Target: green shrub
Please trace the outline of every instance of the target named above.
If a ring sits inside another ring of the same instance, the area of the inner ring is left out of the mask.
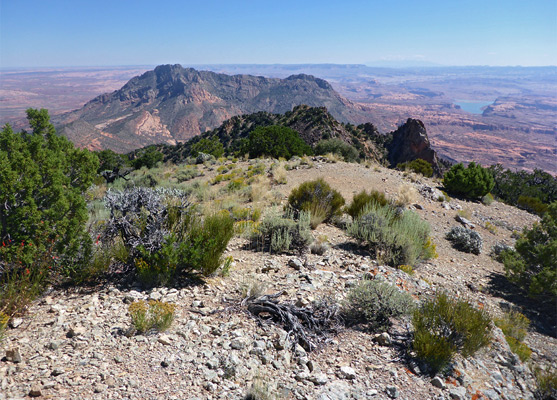
[[[308,213],[304,212],[300,212],[297,220],[294,219],[292,210],[288,209],[283,215],[273,212],[268,214],[258,226],[252,236],[252,243],[260,250],[267,250],[272,253],[281,253],[296,249],[300,249],[308,245],[311,240],[310,223],[310,217]]]
[[[442,293],[432,300],[427,301],[414,312],[413,319],[414,331],[413,348],[418,358],[426,362],[432,368],[434,373],[446,367],[452,359],[455,353],[460,353],[464,357],[469,357],[481,348],[488,345],[491,341],[490,324],[490,318],[484,311],[476,309],[466,301],[452,299],[446,294]]]
[[[94,154],[86,150],[77,149],[67,138],[57,135],[46,110],[27,109],[27,116],[33,133],[14,133],[8,124],[0,132],[0,242],[3,246],[0,250],[0,264],[4,272],[24,268],[34,269],[35,259],[47,251],[57,260],[51,271],[69,276],[87,264],[91,255],[91,239],[85,229],[88,217],[84,194],[91,185],[98,169],[98,159]],[[26,243],[23,248],[19,249],[21,243]]]
[[[375,190],[371,190],[369,194],[364,190],[363,191],[355,195],[350,205],[344,210],[354,219],[360,216],[361,213],[368,204],[375,203],[381,206],[386,206],[389,202],[386,197],[384,193]]]
[[[492,194],[490,193],[489,193],[484,196],[483,196],[481,200],[484,205],[489,206],[494,202],[494,198]]]
[[[538,198],[521,195],[518,199],[516,206],[529,212],[537,215],[542,216],[548,211],[548,205],[541,202],[542,201]]]
[[[183,182],[187,181],[202,175],[202,174],[198,169],[196,166],[191,166],[187,165],[184,169],[179,170],[175,175],[176,180],[180,183]]]
[[[363,280],[349,292],[342,309],[345,320],[350,323],[363,323],[367,325],[370,330],[382,330],[387,329],[390,325],[390,318],[399,316],[411,313],[414,305],[411,295],[405,292],[400,291],[397,287],[385,282],[378,280]]]
[[[404,170],[410,170],[416,173],[418,173],[426,177],[430,177],[433,176],[433,168],[431,164],[425,160],[421,159],[416,159],[409,162],[401,163],[397,165],[397,169]]]
[[[414,211],[401,211],[390,206],[380,206],[376,204],[366,206],[361,216],[347,226],[347,233],[365,245],[375,256],[379,260],[395,267],[404,264],[413,266],[419,260],[434,256],[431,250],[431,243],[428,242],[430,229],[428,223],[422,220]]]
[[[494,179],[488,170],[473,162],[471,162],[466,169],[461,163],[452,166],[450,170],[445,173],[443,180],[444,187],[450,192],[473,199],[482,197],[489,193],[494,188]]]
[[[218,138],[214,137],[210,139],[206,138],[203,138],[196,142],[192,144],[191,149],[191,156],[196,157],[201,153],[209,154],[216,158],[222,157],[224,153],[224,148],[222,144]]]
[[[312,148],[302,140],[297,132],[289,128],[275,125],[276,126],[258,127],[250,133],[248,141],[248,150],[250,158],[256,158],[262,156],[267,156],[277,158],[283,157],[289,159],[293,156],[300,156],[313,153]]]
[[[142,300],[131,303],[128,309],[135,329],[140,333],[144,333],[152,329],[156,329],[158,331],[165,331],[170,327],[174,319],[175,309],[174,305],[160,301],[150,300],[148,303]]]
[[[552,297],[557,296],[557,201],[549,205],[548,210],[539,224],[535,224],[531,229],[526,229],[521,237],[516,241],[515,250],[505,250],[500,255],[510,280],[527,290],[532,295],[548,295]]]
[[[550,367],[545,370],[538,367],[533,370],[537,386],[536,393],[535,391],[536,400],[553,400],[557,398],[557,371],[554,367]]]
[[[304,182],[298,187],[293,189],[288,199],[289,205],[295,210],[313,213],[312,226],[313,229],[322,222],[328,221],[331,217],[341,214],[341,207],[345,204],[345,200],[339,192],[333,189],[321,178],[316,180]]]
[[[314,148],[315,154],[320,155],[325,155],[330,153],[341,156],[346,162],[356,162],[359,158],[359,153],[357,149],[342,140],[337,138],[322,140],[317,143]]]
[[[145,167],[149,169],[154,167],[157,163],[163,160],[163,154],[157,150],[154,146],[150,146],[146,148],[141,150],[137,153],[136,158],[132,160],[132,164],[135,169],[139,169]]]
[[[503,332],[507,342],[514,353],[518,355],[523,362],[529,358],[531,354],[531,349],[522,342],[526,335],[530,322],[524,315],[516,311],[510,311],[505,313],[502,318],[498,318],[494,320],[495,325],[499,327]]]

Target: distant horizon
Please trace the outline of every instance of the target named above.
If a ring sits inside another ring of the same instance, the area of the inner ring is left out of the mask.
[[[412,64],[396,66],[397,65],[383,65],[371,63],[313,63],[309,62],[301,63],[201,63],[189,64],[178,62],[168,62],[159,64],[109,64],[87,65],[53,65],[31,66],[17,66],[5,67],[0,64],[0,71],[34,70],[41,69],[94,68],[125,68],[156,67],[162,65],[180,65],[185,68],[191,68],[207,66],[324,66],[328,65],[333,66],[358,66],[372,68],[399,69],[414,68],[509,68],[557,68],[557,64],[537,65],[489,65],[485,64],[453,65],[444,65],[440,64],[434,65],[412,65]]]
[[[557,66],[557,2],[553,0],[521,0],[448,2],[444,0],[398,0],[394,2],[372,2],[365,0],[349,0],[343,4],[330,0],[320,0],[268,2],[209,0],[202,2],[185,2],[177,0],[160,0],[155,4],[148,0],[124,1],[100,0],[93,2],[69,2],[65,0],[0,1],[0,66],[4,68],[161,65],[176,60],[185,65],[216,64],[353,64],[435,64],[445,66]]]

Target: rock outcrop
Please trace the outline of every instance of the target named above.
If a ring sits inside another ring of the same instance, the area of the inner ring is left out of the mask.
[[[397,164],[415,160],[416,159],[422,159],[429,162],[433,167],[435,175],[441,175],[441,169],[438,157],[436,153],[432,148],[428,137],[424,123],[419,120],[410,118],[395,131],[391,133],[392,137],[392,141],[387,145],[388,153],[388,159],[392,167],[396,167]]]

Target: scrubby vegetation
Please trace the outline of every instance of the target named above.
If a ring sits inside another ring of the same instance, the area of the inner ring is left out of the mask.
[[[553,202],[549,206],[540,223],[535,225],[530,229],[526,229],[515,245],[515,250],[503,250],[499,256],[505,266],[509,279],[525,289],[532,295],[546,295],[557,298],[557,202]]]
[[[131,303],[128,309],[133,324],[138,333],[144,333],[152,329],[159,331],[165,331],[170,327],[174,319],[175,309],[175,305],[174,305],[160,301],[151,300],[148,302],[142,300]]]
[[[481,253],[482,248],[483,244],[483,240],[479,234],[476,231],[459,226],[455,226],[448,232],[446,236],[447,240],[451,241],[453,247],[463,252],[472,253],[477,255]]]
[[[252,242],[257,249],[262,250],[266,250],[272,253],[282,253],[303,248],[309,244],[311,240],[310,223],[310,217],[309,213],[303,211],[298,214],[297,220],[294,219],[294,213],[289,208],[282,214],[276,211],[268,214],[257,227],[252,236]]]
[[[452,166],[450,170],[445,173],[443,180],[443,184],[448,192],[474,199],[480,198],[489,193],[493,188],[495,183],[493,178],[489,171],[480,165],[471,162],[466,168],[460,163]]]
[[[417,159],[412,161],[403,163],[397,165],[397,169],[404,171],[412,171],[420,174],[426,177],[433,177],[433,169],[432,165],[428,162],[422,159]]]
[[[252,131],[249,135],[247,151],[252,159],[262,156],[268,156],[276,158],[282,157],[289,159],[293,156],[302,156],[308,154],[313,154],[312,148],[303,141],[297,132],[289,128],[281,126],[270,126],[266,127],[259,127]]]
[[[414,302],[410,294],[400,291],[397,287],[385,282],[378,280],[363,280],[357,286],[350,290],[344,303],[342,311],[346,321],[353,324],[365,324],[369,330],[375,331],[380,330],[385,330],[391,325],[390,318],[412,313],[414,306]]]
[[[426,362],[435,374],[448,365],[456,353],[460,353],[464,357],[469,357],[481,348],[488,345],[491,341],[490,324],[490,319],[484,311],[476,309],[466,301],[453,299],[444,293],[440,293],[433,299],[426,302],[414,312],[413,318],[414,334],[412,347],[418,358]]]
[[[68,139],[57,135],[46,110],[28,109],[27,116],[32,132],[15,133],[7,124],[0,133],[0,314],[11,316],[22,311],[28,302],[41,292],[44,283],[66,277],[81,279],[89,263],[92,252],[92,240],[85,228],[88,217],[84,194],[93,181],[99,165],[97,157],[86,150],[76,149]]]
[[[345,212],[348,214],[354,219],[358,218],[362,212],[368,205],[373,203],[382,206],[386,206],[389,202],[384,193],[372,189],[369,193],[365,190],[364,190],[354,196],[352,201],[349,206],[346,207]]]
[[[381,206],[376,203],[370,203],[362,212],[360,217],[353,221],[347,228],[347,233],[361,242],[379,260],[395,267],[404,264],[413,266],[419,260],[435,257],[435,249],[429,238],[430,226],[412,211],[405,211],[389,205]]]
[[[340,139],[334,138],[332,139],[322,140],[317,143],[314,148],[315,154],[319,155],[334,154],[341,157],[344,161],[349,162],[356,162],[359,158],[359,153],[357,149],[349,144]]]
[[[329,221],[332,217],[341,213],[341,210],[345,203],[345,200],[339,192],[331,188],[328,183],[321,179],[304,182],[298,187],[293,189],[288,199],[289,206],[298,212],[302,211],[310,213],[312,229],[315,229],[320,223]]]
[[[504,314],[501,318],[496,318],[494,321],[495,325],[499,327],[503,332],[507,342],[514,353],[518,355],[523,362],[529,358],[531,354],[531,350],[523,341],[527,333],[530,322],[525,316],[517,311],[511,310]]]

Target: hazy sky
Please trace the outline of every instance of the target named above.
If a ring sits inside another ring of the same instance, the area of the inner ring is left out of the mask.
[[[139,65],[170,63],[194,64],[259,63],[365,63],[384,60],[416,60],[448,65],[557,65],[557,0],[368,0],[364,1],[290,0],[217,1],[139,0],[0,0],[0,67]]]

